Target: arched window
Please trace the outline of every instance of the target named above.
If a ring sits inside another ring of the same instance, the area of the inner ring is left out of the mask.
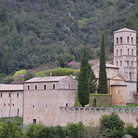
[[[131,37],[131,44],[133,44],[133,37]]]
[[[122,61],[120,61],[120,66],[122,66]]]
[[[53,89],[55,89],[55,84],[53,84]]]
[[[28,90],[30,90],[30,86],[28,84]]]
[[[129,35],[127,38],[127,43],[129,43]]]
[[[46,83],[44,86],[44,89],[46,89]]]
[[[120,38],[120,44],[124,43],[123,42],[123,40],[121,36]]]
[[[118,56],[118,50],[116,50],[116,56]]]
[[[129,49],[127,50],[128,52],[128,56],[129,54]]]
[[[120,49],[120,55],[122,55],[122,49]]]
[[[129,79],[132,80],[132,73],[130,71],[129,75]]]
[[[116,44],[118,44],[118,36],[116,39]]]
[[[132,56],[134,53],[133,52],[133,48],[132,51]]]
[[[35,85],[35,90],[37,90],[37,85]]]
[[[133,61],[131,61],[131,65],[133,68]]]

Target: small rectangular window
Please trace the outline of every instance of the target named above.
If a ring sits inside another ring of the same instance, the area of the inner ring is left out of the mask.
[[[17,93],[17,97],[19,97],[19,93]]]
[[[19,115],[19,109],[17,109],[17,115]]]
[[[0,97],[2,97],[2,93],[1,92]]]
[[[37,85],[35,85],[35,90],[37,90]]]
[[[46,89],[46,85],[44,85],[44,89]]]
[[[9,94],[9,98],[11,96],[10,92]]]
[[[55,84],[53,84],[53,89],[55,89]]]
[[[28,90],[30,90],[30,86],[28,84]]]
[[[36,119],[33,119],[33,123],[37,124],[36,123]]]

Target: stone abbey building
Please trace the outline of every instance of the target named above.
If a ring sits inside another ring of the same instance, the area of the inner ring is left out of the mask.
[[[0,117],[11,117],[18,116],[23,117],[23,124],[27,125],[31,123],[36,123],[40,121],[46,125],[49,126],[62,125],[66,125],[67,121],[74,122],[79,121],[83,121],[87,126],[90,121],[92,116],[96,117],[96,114],[93,116],[93,113],[87,112],[83,112],[77,109],[77,113],[73,108],[68,108],[74,106],[75,98],[77,90],[78,85],[77,81],[70,76],[55,76],[57,77],[51,76],[53,77],[36,77],[29,80],[25,81],[23,85],[14,85],[10,84],[8,85],[4,84],[0,84]],[[114,61],[113,65],[111,64],[106,64],[106,68],[108,81],[108,93],[112,95],[112,105],[126,105],[126,103],[131,103],[135,102],[132,95],[136,90],[136,83],[137,79],[136,75],[137,71],[136,52],[136,31],[124,28],[114,32]],[[95,65],[93,68],[96,77],[98,80],[99,69],[99,65]],[[85,116],[90,116],[89,119]],[[130,119],[128,117],[126,121]]]

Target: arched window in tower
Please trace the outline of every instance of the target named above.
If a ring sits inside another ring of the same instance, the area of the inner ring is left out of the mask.
[[[129,79],[132,80],[132,74],[133,73],[129,72]]]
[[[128,52],[128,56],[129,54],[129,49],[127,50]]]
[[[131,63],[132,68],[134,64],[132,60]]]
[[[134,53],[132,48],[132,50],[132,56]]]
[[[118,56],[118,50],[116,50],[116,56]]]
[[[122,49],[120,49],[120,55],[122,55]]]
[[[118,44],[118,36],[116,39],[116,44]]]
[[[122,61],[120,61],[120,66],[122,66]]]
[[[133,37],[131,37],[131,44],[133,44]]]
[[[129,43],[129,35],[127,38],[127,43]]]
[[[123,40],[121,36],[120,38],[120,44],[124,43],[123,42]]]

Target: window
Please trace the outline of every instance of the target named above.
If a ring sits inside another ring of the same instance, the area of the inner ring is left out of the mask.
[[[36,119],[33,119],[33,123],[36,124]]]
[[[1,92],[0,97],[2,97],[2,93]]]
[[[28,90],[30,90],[30,86],[28,84]]]
[[[131,65],[133,68],[133,61],[131,61]]]
[[[122,49],[120,49],[120,55],[122,55]]]
[[[128,56],[129,54],[129,48],[128,50]]]
[[[116,38],[116,44],[118,44],[118,38]]]
[[[118,66],[118,61],[116,61],[116,66]]]
[[[129,66],[129,60],[127,60],[127,66]]]
[[[53,89],[55,89],[55,84],[53,84]]]
[[[116,56],[118,56],[118,50],[116,50]]]
[[[129,43],[129,37],[127,37],[127,43]]]
[[[132,80],[132,73],[130,71],[129,75],[129,79]]]
[[[44,89],[46,89],[46,85],[44,85]]]
[[[133,37],[131,37],[131,44],[133,44]]]
[[[132,50],[132,56],[134,53],[132,48]]]
[[[69,84],[69,89],[71,89],[71,86]]]
[[[68,107],[68,103],[66,103],[66,107]]]
[[[17,115],[19,115],[19,109],[17,109]]]
[[[37,85],[35,85],[35,90],[37,90]]]
[[[35,105],[33,105],[33,108],[35,108]]]
[[[14,107],[14,104],[13,105]]]
[[[124,43],[123,42],[123,40],[121,36],[120,38],[120,44]]]
[[[9,98],[11,96],[10,92],[9,94]]]
[[[120,61],[120,66],[122,66],[122,61]]]
[[[47,104],[45,106],[47,109]]]
[[[17,97],[19,97],[19,93],[17,93]]]

